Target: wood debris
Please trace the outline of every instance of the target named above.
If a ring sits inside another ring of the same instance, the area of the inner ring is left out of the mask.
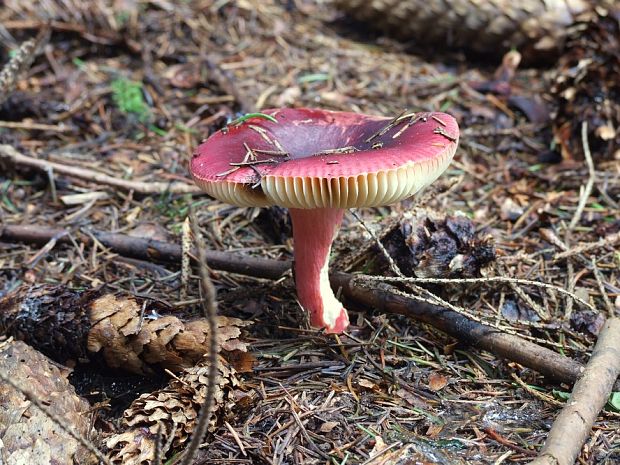
[[[0,381],[0,462],[8,464],[31,464],[48,463],[61,464],[78,463],[86,465],[99,463],[97,459],[88,452],[82,445],[62,431],[52,420],[11,386]],[[70,427],[85,437],[89,437],[91,430],[91,416],[89,403],[77,395],[67,378],[70,371],[53,363],[39,352],[22,342],[16,341],[6,341],[0,344],[0,372],[18,385],[43,401],[52,412]]]
[[[135,297],[125,293],[107,293],[103,291],[78,292],[62,286],[50,285],[20,288],[0,300],[3,311],[0,315],[0,326],[5,332],[25,341],[59,362],[80,362],[97,359],[100,354],[109,367],[135,373],[143,374],[165,369],[175,372],[192,366],[204,356],[209,327],[203,317],[183,320],[171,314],[171,309],[159,302]],[[247,322],[234,318],[217,316],[219,346],[225,351],[246,350],[247,344],[240,341],[241,328],[247,326]]]

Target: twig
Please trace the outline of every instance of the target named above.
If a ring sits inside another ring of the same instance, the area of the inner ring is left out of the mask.
[[[574,383],[583,370],[583,365],[571,359],[516,335],[503,333],[496,329],[476,322],[450,310],[439,306],[417,301],[406,295],[401,295],[390,286],[385,285],[379,288],[370,288],[359,285],[359,280],[349,274],[335,272],[330,277],[333,288],[341,288],[344,295],[353,300],[378,310],[404,315],[433,326],[450,335],[473,346],[493,353],[498,356],[508,359],[535,370],[547,377],[559,382]],[[620,388],[620,381],[616,387]]]
[[[539,391],[531,387],[526,383],[515,373],[511,373],[511,376],[515,382],[531,395],[539,399],[544,402],[548,403],[552,405],[560,407],[565,404],[555,399],[550,395]]]
[[[601,410],[609,397],[616,379],[620,373],[620,318],[609,318],[602,329],[592,355],[583,372],[575,384],[570,397],[563,409],[556,419],[550,431],[546,442],[539,455],[530,465],[570,465],[574,464],[598,414]]]
[[[58,125],[54,125],[22,121],[20,122],[4,121],[0,121],[0,128],[17,129],[31,130],[46,131],[61,132],[65,132],[72,131],[70,127],[63,124]]]
[[[483,428],[483,430],[490,438],[498,443],[503,445],[523,455],[530,456],[537,455],[533,450],[526,449],[512,442],[490,427]]]
[[[456,279],[448,278],[405,277],[407,278],[378,276],[367,276],[365,279],[377,281],[395,282],[431,283],[438,284],[456,284],[479,283],[491,283],[495,282],[504,283],[510,283],[534,286],[554,291],[567,296],[578,302],[592,311],[597,311],[592,305],[575,294],[568,291],[561,287],[546,283],[537,281],[524,279],[501,276],[497,276],[478,278],[460,278]]]
[[[402,447],[403,443],[399,441],[393,443],[381,450],[376,454],[370,457],[359,465],[370,465],[376,460],[380,459],[384,455],[391,451],[393,449],[397,447]],[[390,463],[388,462],[381,462],[384,463]]]
[[[566,277],[567,288],[570,293],[574,293],[577,280],[575,277],[575,273],[574,266],[573,262],[569,260],[566,265],[567,272]],[[569,322],[572,315],[574,303],[574,299],[567,299],[564,314],[564,320]],[[565,231],[565,243],[567,248],[569,247],[572,241],[572,230],[568,226]]]
[[[311,156],[325,155],[340,154],[348,154],[360,151],[361,150],[357,148],[354,146],[351,145],[347,146],[337,148],[321,150],[321,151],[313,153]]]
[[[100,463],[107,465],[112,465],[110,461],[96,448],[94,444],[76,432],[70,427],[57,415],[45,406],[33,393],[17,384],[3,373],[0,371],[0,380],[9,385],[24,396],[27,400],[31,402],[39,409],[55,424],[63,431],[79,443],[90,452],[97,457]]]
[[[279,161],[272,158],[268,158],[270,159],[260,160],[243,161],[239,162],[230,162],[229,165],[235,167],[243,167],[247,166],[251,167],[256,165],[265,164],[270,164],[279,163]]]
[[[456,306],[448,302],[423,288],[414,289],[416,293],[407,293],[397,289],[391,289],[390,292],[394,294],[411,300],[414,302],[436,306],[445,310],[449,310],[464,317],[466,321],[474,322],[490,330],[496,330],[507,335],[512,335],[519,338],[562,349],[566,348],[564,344],[553,342],[521,333],[509,327],[503,326],[493,322],[486,321],[480,316],[473,314],[462,307]],[[365,280],[372,281],[373,276],[356,275],[354,279],[359,280],[362,287]],[[522,324],[536,328],[543,327],[539,323],[517,320]],[[423,297],[418,294],[425,291],[428,297]]]
[[[610,300],[604,285],[603,280],[602,274],[599,269],[597,264],[596,259],[592,258],[591,262],[595,278],[604,303],[605,303],[606,310],[609,318],[614,317],[614,308]]]
[[[208,78],[213,81],[225,92],[233,97],[239,106],[241,113],[248,114],[255,112],[255,106],[245,94],[241,92],[235,82],[234,78],[220,67],[218,63],[209,56],[205,54],[203,57],[209,71]]]
[[[253,148],[255,149],[250,149],[255,153],[268,155],[285,157],[290,158],[290,153],[285,151],[275,150],[269,150],[257,148]]]
[[[441,127],[438,127],[434,129],[433,133],[436,134],[440,135],[452,142],[456,142],[459,138],[452,135],[445,131],[445,129]]]
[[[224,421],[224,424],[231,434],[234,440],[238,446],[243,456],[246,457],[247,455],[243,444],[239,436],[232,426],[230,424],[228,421]]]
[[[588,142],[587,127],[587,120],[582,123],[581,131],[583,150],[588,169],[589,175],[588,180],[584,188],[582,189],[577,208],[573,216],[569,225],[569,230],[572,230],[576,226],[580,219],[588,199],[592,191],[596,177],[596,173]]]
[[[55,237],[57,244],[73,245],[72,240],[90,246],[96,241],[113,252],[125,256],[150,261],[174,263],[180,263],[182,255],[182,247],[177,244],[114,233],[95,231],[85,229],[74,231],[61,228],[48,228],[37,225],[5,225],[0,227],[0,241],[11,242],[22,242],[43,246]],[[234,253],[208,250],[206,254],[208,262],[213,269],[267,279],[279,279],[289,271],[291,266],[290,262],[284,261],[268,260]]]
[[[554,256],[553,261],[555,262],[580,254],[608,246],[613,246],[620,241],[620,232],[616,232],[618,233],[611,234],[595,242],[580,244],[569,249]]]
[[[370,288],[359,285],[359,276],[343,273],[333,273],[330,278],[334,289],[342,288],[345,296],[364,305],[383,311],[402,314],[431,325],[454,337],[510,360],[516,361],[560,382],[573,383],[584,368],[580,363],[515,335],[505,334],[499,330],[481,324],[451,310],[427,303],[420,303],[411,298],[392,293],[389,285],[383,289]],[[73,245],[73,241],[91,246],[95,240],[117,253],[146,260],[179,263],[182,254],[180,245],[132,237],[120,234],[95,232],[92,239],[86,231],[57,239],[59,243]],[[206,251],[209,266],[213,269],[268,279],[279,279],[291,269],[291,262],[252,257],[232,252]],[[65,230],[33,226],[4,226],[0,231],[0,241],[22,242],[42,244]],[[505,281],[511,278],[498,278],[497,281]],[[542,286],[553,286],[543,283],[537,283]],[[616,389],[620,391],[620,381]]]
[[[191,232],[191,227],[189,217],[183,222],[182,229],[182,234],[181,241],[182,245],[181,268],[181,285],[180,296],[181,300],[187,299],[191,270],[191,258],[190,256],[192,247]]]
[[[194,215],[190,212],[190,222],[196,245],[201,279],[201,286],[203,294],[202,299],[204,314],[209,326],[209,335],[208,342],[209,350],[207,358],[209,367],[208,371],[207,390],[204,403],[201,407],[195,428],[190,442],[183,454],[180,465],[190,465],[204,438],[212,412],[218,373],[217,364],[218,345],[216,332],[217,328],[216,320],[217,312],[216,288],[210,278],[207,263],[206,247]]]
[[[0,145],[0,158],[4,158],[13,164],[27,166],[40,169],[46,172],[51,169],[57,173],[70,176],[89,181],[107,185],[125,190],[132,190],[135,192],[145,194],[160,194],[164,192],[168,192],[176,194],[187,193],[197,194],[202,192],[198,187],[192,184],[177,181],[168,183],[164,182],[152,182],[130,181],[111,176],[92,170],[39,159],[27,156],[19,152],[10,145]]]
[[[378,137],[382,136],[395,126],[401,121],[410,116],[414,115],[416,114],[411,115],[407,114],[407,108],[395,117],[389,121],[388,121],[386,125],[381,128],[374,133],[365,140],[366,143],[370,143],[374,139]]]

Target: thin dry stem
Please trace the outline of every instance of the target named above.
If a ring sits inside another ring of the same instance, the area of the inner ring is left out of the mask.
[[[602,275],[598,267],[597,262],[594,257],[591,262],[595,278],[604,303],[605,303],[606,310],[609,318],[614,317],[614,308],[610,300],[604,285]]]
[[[587,201],[592,191],[596,177],[596,173],[589,146],[587,131],[587,121],[583,121],[581,128],[582,144],[589,175],[588,180],[584,188],[582,189],[577,208],[573,216],[569,225],[569,230],[573,230],[580,220]]]
[[[181,286],[180,297],[182,301],[187,298],[189,284],[191,272],[191,252],[192,248],[191,231],[191,227],[189,217],[183,222],[182,231],[182,239],[181,274]]]
[[[198,187],[192,184],[176,181],[168,183],[164,182],[153,182],[131,181],[126,180],[107,175],[93,170],[39,159],[27,156],[19,152],[10,145],[4,144],[0,146],[0,158],[5,158],[12,164],[18,166],[26,166],[36,168],[46,172],[51,170],[64,175],[71,176],[88,181],[106,185],[124,190],[145,194],[161,194],[166,192],[173,193],[190,193],[197,194],[202,192]]]
[[[613,246],[620,241],[620,232],[616,232],[618,233],[611,234],[595,242],[580,244],[569,249],[556,255],[553,260],[555,262],[577,255],[599,249],[605,247],[609,246]]]
[[[209,276],[206,254],[206,247],[194,215],[190,212],[190,221],[196,245],[201,279],[201,286],[203,294],[203,310],[209,326],[209,351],[207,356],[209,367],[207,389],[205,401],[201,408],[197,423],[190,442],[182,457],[180,465],[190,465],[199,449],[208,427],[213,404],[217,379],[217,356],[218,350],[216,332],[217,301],[216,290]]]
[[[524,279],[500,276],[476,278],[425,278],[411,277],[403,278],[393,277],[373,276],[367,275],[365,279],[378,281],[395,282],[403,281],[404,282],[446,284],[490,283],[494,282],[509,283],[534,286],[554,291],[567,296],[593,311],[596,311],[595,307],[575,294],[559,286],[537,281]]]

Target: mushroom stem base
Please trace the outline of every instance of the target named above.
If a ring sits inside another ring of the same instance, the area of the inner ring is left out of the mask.
[[[289,209],[292,221],[295,259],[294,267],[297,295],[300,305],[309,313],[311,326],[319,328],[325,328],[327,333],[341,333],[346,329],[349,323],[347,312],[336,298],[330,286],[328,270],[330,250],[333,240],[339,229],[345,209],[335,208],[322,208],[320,209]]]

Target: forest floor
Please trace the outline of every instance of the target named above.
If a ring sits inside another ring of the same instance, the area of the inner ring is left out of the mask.
[[[129,293],[186,322],[201,317],[198,273],[186,279],[178,262],[125,256],[99,242],[62,239],[56,233],[39,242],[7,233],[4,227],[32,225],[40,234],[62,227],[74,236],[100,231],[180,245],[190,205],[210,249],[276,260],[292,260],[290,225],[283,209],[234,208],[195,190],[187,170],[193,149],[205,138],[243,113],[281,106],[318,107],[394,117],[403,111],[446,111],[458,119],[462,135],[453,164],[429,190],[400,204],[348,213],[333,248],[332,270],[387,275],[391,271],[360,219],[378,236],[406,275],[443,278],[510,277],[558,286],[572,295],[526,283],[458,282],[427,287],[474,318],[585,364],[606,318],[620,315],[620,122],[618,33],[600,17],[544,68],[513,67],[500,56],[470,59],[460,51],[417,50],[343,20],[329,2],[287,2],[269,1],[158,2],[120,2],[125,7],[113,11],[93,1],[68,10],[64,2],[14,3],[0,11],[1,39],[7,49],[32,37],[52,18],[51,37],[0,109],[0,298],[25,289]],[[230,371],[220,383],[221,394],[210,429],[196,463],[299,464],[396,463],[396,456],[414,463],[525,463],[536,456],[572,387],[478,347],[475,338],[460,340],[417,320],[348,302],[352,325],[345,335],[333,336],[309,328],[296,300],[291,273],[276,280],[212,270],[220,315],[242,319],[221,354]],[[141,444],[128,448],[128,438],[105,442],[129,428],[121,413],[139,396],[164,387],[172,375],[155,366],[132,373],[72,359],[70,379],[79,395],[90,401],[91,438],[117,463],[140,463]],[[583,464],[620,463],[620,393],[616,392],[599,416],[578,461]],[[142,405],[142,422],[155,435],[161,412],[183,412],[187,406],[165,405],[159,410]],[[33,167],[24,156],[84,169],[84,177]],[[183,448],[194,418],[183,416],[189,431],[165,430],[175,440],[166,457]],[[88,179],[92,171],[123,181],[115,185]],[[49,357],[65,349],[38,347]]]

